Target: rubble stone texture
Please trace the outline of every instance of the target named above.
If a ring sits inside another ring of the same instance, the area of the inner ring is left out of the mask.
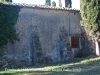
[[[71,37],[73,36],[77,36],[80,38],[81,33],[80,18],[81,20],[80,16],[79,11],[75,10],[60,9],[44,8],[40,8],[26,7],[22,7],[19,13],[19,17],[16,25],[15,25],[20,41],[16,41],[16,43],[12,44],[9,43],[6,48],[7,58],[7,63],[10,67],[14,66],[15,67],[24,67],[32,65],[37,65],[49,63],[53,63],[63,61],[65,61],[69,59],[75,57],[73,56],[77,55],[81,47],[77,48],[73,49],[71,47]],[[81,42],[80,45],[81,46]]]

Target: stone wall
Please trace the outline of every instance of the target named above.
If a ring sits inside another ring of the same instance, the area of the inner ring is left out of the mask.
[[[16,41],[16,43],[14,44],[8,44],[6,49],[7,55],[8,64],[10,65],[19,66],[19,67],[24,66],[36,65],[48,63],[52,63],[56,62],[65,61],[69,59],[74,57],[74,55],[72,51],[71,44],[71,36],[78,36],[78,38],[81,34],[80,21],[81,18],[80,17],[79,11],[71,10],[65,10],[47,9],[41,9],[34,8],[22,7],[19,13],[19,16],[18,21],[15,27],[16,27],[17,32],[19,36],[20,41]],[[81,48],[76,48],[77,52],[76,55],[80,49]]]

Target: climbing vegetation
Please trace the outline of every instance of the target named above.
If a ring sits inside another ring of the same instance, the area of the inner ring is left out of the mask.
[[[2,48],[10,42],[13,43],[17,40],[18,40],[18,35],[16,34],[15,25],[17,21],[19,12],[20,11],[20,7],[16,6],[8,5],[0,3],[0,48],[1,49],[4,50]],[[1,53],[2,51],[1,50],[0,51]]]

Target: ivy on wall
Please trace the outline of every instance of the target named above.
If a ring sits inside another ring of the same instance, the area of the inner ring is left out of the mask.
[[[0,3],[0,49],[4,46],[8,44],[9,42],[14,43],[17,39],[18,41],[18,35],[16,34],[15,25],[17,21],[20,9],[20,7],[16,6],[8,5]]]

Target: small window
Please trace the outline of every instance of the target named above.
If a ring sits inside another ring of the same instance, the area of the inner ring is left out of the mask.
[[[79,37],[71,37],[71,47],[74,48],[79,48]]]

